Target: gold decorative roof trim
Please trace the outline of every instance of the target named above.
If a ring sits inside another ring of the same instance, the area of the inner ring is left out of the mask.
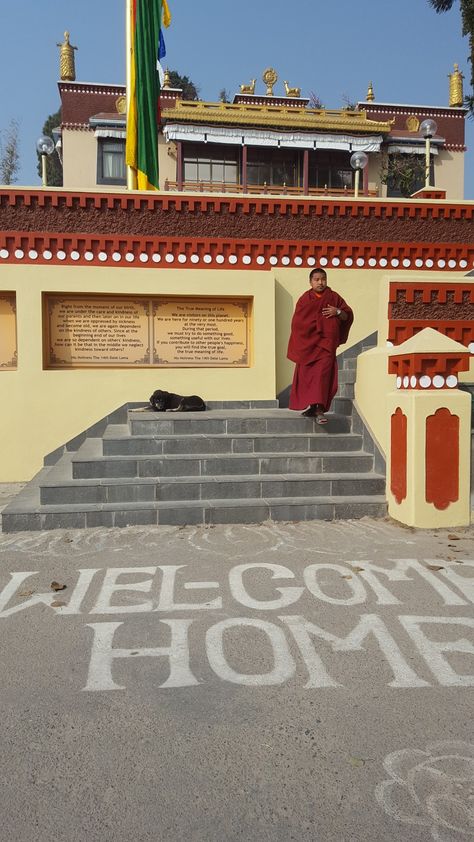
[[[356,132],[376,132],[387,133],[391,131],[393,120],[383,121],[368,120],[366,110],[355,111],[297,108],[289,106],[218,103],[211,103],[199,101],[176,101],[174,107],[163,110],[163,119],[176,122],[216,124],[272,126],[312,130],[317,129]]]

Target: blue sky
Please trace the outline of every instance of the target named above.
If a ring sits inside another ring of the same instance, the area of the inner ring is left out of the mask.
[[[343,108],[345,96],[352,100],[365,99],[368,81],[373,79],[376,101],[425,105],[448,105],[448,74],[456,60],[467,77],[469,73],[467,38],[462,39],[458,3],[451,12],[438,16],[425,0],[356,0],[333,0],[332,4],[318,0],[255,0],[251,3],[232,3],[225,0],[168,0],[174,20],[166,33],[167,56],[164,63],[190,77],[199,88],[201,99],[216,100],[222,87],[235,94],[240,83],[257,78],[256,92],[263,92],[262,71],[272,65],[280,76],[274,93],[282,92],[284,79],[307,95],[314,90],[327,108]],[[125,77],[124,20],[125,0],[16,0],[15,4],[0,0],[2,39],[0,55],[0,131],[15,117],[21,125],[21,170],[18,184],[39,185],[36,169],[35,143],[46,117],[60,106],[57,85],[59,63],[57,43],[61,41],[65,28],[70,30],[72,43],[80,48],[76,54],[77,80],[122,83]],[[468,120],[465,197],[474,200],[474,120]]]

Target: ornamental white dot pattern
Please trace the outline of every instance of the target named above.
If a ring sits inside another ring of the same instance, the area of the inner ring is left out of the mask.
[[[219,253],[216,257],[216,262],[219,264],[223,264],[225,260],[225,259],[224,255],[220,254]]]
[[[61,261],[64,261],[66,258],[66,252],[62,250],[59,250],[56,255],[57,259]]]
[[[116,262],[120,262],[121,260],[121,254],[118,252],[113,252],[112,257],[113,261]]]
[[[380,258],[379,261],[379,265],[382,267],[386,267],[388,263],[388,262],[386,258]]]
[[[425,389],[430,387],[431,385],[431,379],[428,375],[423,375],[422,377],[421,375],[419,382],[421,387]]]
[[[474,342],[470,342],[468,346],[468,349],[471,354],[474,354]]]
[[[175,258],[174,259],[174,254],[170,253],[167,253],[165,257],[165,261],[168,263],[173,263]]]
[[[181,252],[178,256],[178,262],[182,264],[186,263],[187,262],[187,258],[186,254],[182,253]]]
[[[154,263],[158,263],[161,262],[161,255],[158,253],[154,253],[152,256],[152,260]]]
[[[281,260],[282,264],[288,266],[290,262],[290,258],[287,256],[283,256]]]
[[[108,256],[106,252],[102,251],[98,253],[98,258],[100,262],[106,262],[108,258]]]
[[[0,252],[0,258],[5,259],[9,257],[9,254],[8,250],[4,249],[1,249]]]
[[[242,259],[242,261],[245,265],[249,265],[251,262],[251,257],[248,255],[244,255]]]
[[[425,266],[428,268],[432,268],[434,264],[434,261],[431,259],[427,259],[425,262]]]
[[[125,256],[126,261],[130,263],[135,261],[135,256],[133,253],[129,252],[127,252]]]
[[[410,384],[411,388],[415,388],[417,384],[417,377],[413,375],[412,375],[410,379]]]
[[[15,257],[18,259],[23,259],[24,255],[24,251],[21,249],[16,249],[15,252]]]
[[[148,254],[143,252],[141,254],[140,252],[139,258],[140,262],[145,263],[147,263],[149,259]]]
[[[443,376],[439,375],[435,375],[433,378],[433,384],[435,388],[439,389],[443,387],[445,383],[445,379]]]
[[[344,264],[349,267],[353,265],[353,259],[349,257],[344,259]]]
[[[85,260],[89,262],[93,260],[94,256],[92,252],[90,251],[86,251],[84,254],[84,256]]]
[[[373,267],[376,266],[377,262],[375,258],[371,257],[373,258],[369,258],[368,262],[369,266]]]
[[[195,264],[199,262],[199,255],[195,254],[192,254],[190,258],[191,262],[191,263]]]
[[[319,264],[322,266],[326,266],[328,263],[328,259],[325,257],[321,257],[319,261]]]
[[[203,259],[204,263],[209,264],[212,262],[212,256],[209,254],[205,254],[203,257]]]
[[[356,263],[358,267],[362,267],[365,265],[365,261],[364,258],[359,257],[358,259],[357,257]]]
[[[338,257],[334,257],[333,259],[332,257],[331,264],[336,267],[340,265],[340,260]]]
[[[296,256],[294,260],[295,265],[300,266],[302,265],[303,261],[301,257],[300,256]]]
[[[391,266],[395,268],[399,266],[399,261],[397,258],[393,258],[391,261]]]
[[[314,266],[316,262],[315,258],[313,257],[309,257],[307,260],[308,267],[309,266]]]
[[[274,255],[269,258],[269,260],[270,264],[274,266],[277,265],[278,261],[278,258]]]
[[[455,268],[456,266],[456,262],[454,259],[450,259],[448,262],[448,267],[451,268]]]
[[[466,268],[467,266],[467,261],[463,259],[462,258],[459,262],[459,267],[462,268]]]
[[[411,266],[411,260],[406,258],[402,260],[402,263],[403,267],[408,268]]]
[[[417,268],[421,268],[423,265],[423,260],[419,258],[418,257],[415,261],[415,265]]]
[[[404,388],[408,388],[409,382],[409,378],[406,374],[403,378],[403,386]]]
[[[36,260],[38,257],[38,253],[35,249],[31,249],[28,253],[28,257],[32,260]],[[64,252],[64,257],[66,256]]]
[[[444,259],[440,259],[437,264],[439,268],[443,268],[446,266],[446,262]]]
[[[449,375],[446,379],[446,385],[450,388],[455,388],[457,385],[458,381],[456,376],[454,375]]]
[[[230,264],[235,265],[238,261],[238,259],[236,255],[235,254],[231,254],[228,259]]]
[[[49,250],[44,250],[42,254],[43,259],[47,260],[48,261],[52,259],[52,252]],[[72,259],[75,260],[79,259],[79,253],[77,252],[72,252],[71,255]],[[77,257],[72,256],[76,253]]]
[[[402,385],[402,379],[399,375],[398,377],[397,375],[396,382],[397,389],[400,389]]]

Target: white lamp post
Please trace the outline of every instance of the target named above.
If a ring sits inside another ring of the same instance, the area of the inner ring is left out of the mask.
[[[42,186],[47,187],[47,157],[51,155],[54,151],[55,147],[54,141],[48,136],[45,135],[38,138],[36,145],[37,151],[41,156],[42,166]]]
[[[435,121],[431,119],[425,119],[420,126],[420,130],[425,140],[425,188],[430,187],[430,144],[431,138],[437,133],[437,125]]]
[[[360,173],[367,165],[368,161],[368,156],[363,151],[359,151],[352,154],[350,160],[351,167],[355,170],[355,176],[354,197],[358,198],[359,193],[359,189]]]

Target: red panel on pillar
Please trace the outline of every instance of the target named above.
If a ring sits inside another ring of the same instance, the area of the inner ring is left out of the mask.
[[[442,510],[447,508],[451,502],[459,500],[459,417],[453,414],[446,408],[440,408],[432,415],[426,418],[426,502],[434,504],[435,508]]]
[[[407,497],[407,418],[399,406],[391,417],[391,491],[397,503],[399,504]]]

